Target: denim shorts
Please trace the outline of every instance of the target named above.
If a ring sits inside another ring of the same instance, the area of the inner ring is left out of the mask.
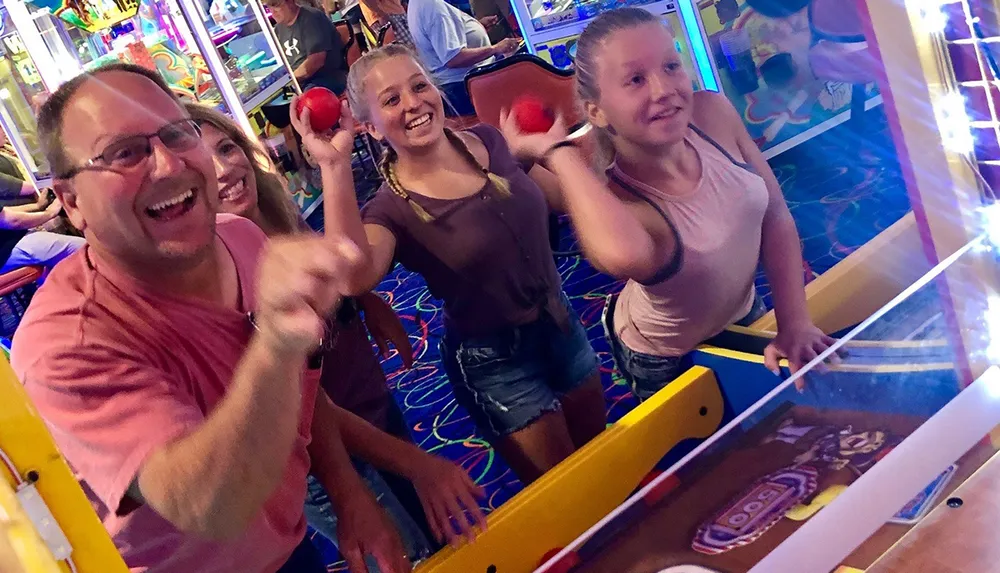
[[[557,411],[561,408],[560,397],[576,389],[598,371],[599,363],[580,318],[564,295],[562,299],[569,311],[569,329],[565,332],[552,318],[544,314],[534,322],[491,335],[462,339],[448,332],[439,344],[442,363],[451,383],[457,400],[470,414],[474,422],[487,440],[493,441],[525,428],[547,412]]]
[[[608,296],[602,318],[606,336],[612,351],[615,364],[622,376],[631,388],[634,395],[641,401],[647,399],[674,380],[689,368],[690,364],[684,356],[660,356],[643,353],[628,348],[616,334],[614,323],[614,315],[618,294]],[[748,326],[766,313],[767,309],[759,293],[755,298],[751,309],[747,315],[734,324],[741,326]]]

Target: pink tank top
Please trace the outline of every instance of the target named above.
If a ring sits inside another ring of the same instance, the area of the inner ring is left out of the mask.
[[[624,173],[615,162],[608,170],[609,179],[628,192],[638,195],[660,211],[673,223],[682,245],[681,264],[672,274],[656,277],[650,285],[629,280],[620,295],[615,310],[615,332],[627,347],[635,351],[658,356],[681,356],[748,314],[755,298],[754,278],[760,256],[762,225],[769,198],[764,180],[744,164],[739,163],[713,140],[692,125],[685,139],[699,155],[702,166],[702,177],[693,192],[683,196],[669,195],[642,183]]]

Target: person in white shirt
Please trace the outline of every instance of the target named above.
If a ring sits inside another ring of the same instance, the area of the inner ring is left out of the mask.
[[[465,74],[474,66],[487,61],[498,55],[505,56],[517,50],[519,43],[518,39],[507,38],[492,46],[486,28],[472,16],[461,11],[443,0],[410,0],[407,10],[407,20],[418,55],[424,64],[429,69],[445,98],[452,108],[447,115],[471,115],[475,113],[464,83]]]

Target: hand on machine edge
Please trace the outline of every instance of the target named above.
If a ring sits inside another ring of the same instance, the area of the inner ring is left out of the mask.
[[[793,375],[820,354],[836,343],[835,339],[825,334],[812,323],[808,323],[786,327],[779,327],[778,333],[772,341],[765,349],[764,354],[765,366],[776,375],[780,374],[779,359],[784,358],[788,359],[789,369]],[[835,353],[828,358],[827,362],[834,364],[838,362],[843,354]],[[806,385],[801,377],[795,384],[797,389],[801,391]],[[824,371],[821,366],[818,371]]]
[[[520,40],[513,38],[504,38],[494,46],[494,54],[502,56],[508,56],[516,52],[520,46]]]
[[[453,547],[457,547],[463,539],[471,542],[478,532],[486,530],[486,520],[477,500],[482,499],[485,494],[481,487],[477,486],[462,467],[435,455],[424,453],[407,475],[417,492],[427,517],[428,523],[438,542],[448,541]]]
[[[319,166],[350,166],[353,147],[355,122],[346,101],[341,103],[341,115],[339,121],[339,128],[335,127],[332,132],[317,133],[312,128],[310,120],[310,110],[305,106],[300,114],[296,113],[298,96],[290,102],[290,117],[293,128],[301,135],[303,148]]]
[[[409,573],[412,569],[396,528],[385,512],[378,504],[373,495],[366,489],[359,494],[352,496],[348,502],[336,508],[338,547],[346,562],[351,573],[367,573],[368,569],[365,563],[365,556],[372,556],[382,573]]]
[[[324,333],[326,318],[339,302],[347,289],[340,279],[349,275],[361,261],[361,254],[357,246],[348,240],[310,236],[272,240],[266,250],[258,276],[258,296],[257,323],[260,339],[276,354],[306,355],[317,347]]]

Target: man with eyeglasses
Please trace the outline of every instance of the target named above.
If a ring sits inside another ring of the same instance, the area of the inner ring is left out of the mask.
[[[366,554],[386,573],[410,571],[400,539],[348,460],[347,449],[361,457],[396,451],[404,464],[415,457],[367,424],[335,407],[318,387],[319,364],[315,358],[323,340],[325,320],[340,298],[339,275],[360,260],[358,249],[348,242],[314,235],[271,242],[248,220],[216,214],[219,196],[212,157],[200,140],[199,130],[157,74],[134,66],[117,64],[78,77],[61,87],[40,111],[39,130],[56,176],[55,189],[73,223],[84,232],[89,245],[58,266],[35,298],[15,337],[12,364],[132,572],[319,573],[327,570],[306,535],[303,511],[307,472],[312,471],[327,488],[338,516],[338,538],[354,573],[363,573]],[[436,479],[460,489],[467,476],[443,466]]]

